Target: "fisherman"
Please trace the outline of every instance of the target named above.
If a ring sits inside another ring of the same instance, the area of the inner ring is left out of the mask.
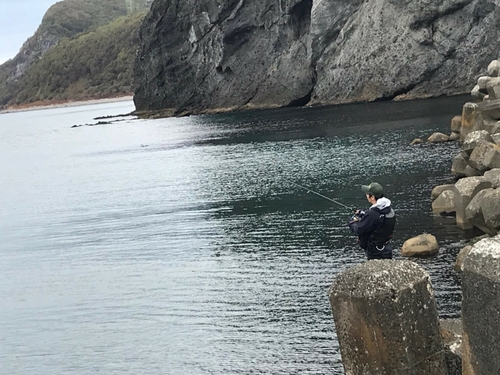
[[[383,196],[383,188],[378,182],[373,182],[368,185],[362,185],[361,189],[365,194],[367,199],[372,205],[367,212],[357,210],[349,222],[349,227],[351,231],[358,236],[358,242],[361,248],[364,249],[368,260],[375,259],[392,259],[392,247],[389,242],[392,236],[394,230],[396,219],[395,213],[391,206],[391,201]]]

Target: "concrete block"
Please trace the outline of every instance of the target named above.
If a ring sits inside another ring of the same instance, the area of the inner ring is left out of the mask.
[[[500,236],[484,239],[476,243],[464,261],[462,280],[462,318],[463,326],[462,349],[462,375],[500,374],[500,361],[498,357],[500,350],[500,331],[498,327],[500,320]]]
[[[469,102],[463,105],[462,114],[462,121],[460,133],[460,138],[462,142],[468,134],[473,131],[482,129],[483,121],[483,115],[481,110],[478,104]]]
[[[330,288],[329,297],[340,347],[345,373],[351,375],[412,374],[425,375],[448,374],[443,339],[440,332],[437,310],[429,274],[414,262],[395,260],[371,260],[347,270],[338,275]]]
[[[474,196],[480,191],[484,189],[491,188],[491,183],[483,177],[469,177],[463,178],[456,182],[452,190],[455,192],[455,201],[456,223],[460,228],[467,229],[472,229],[472,224],[466,219],[465,210],[466,208]]]

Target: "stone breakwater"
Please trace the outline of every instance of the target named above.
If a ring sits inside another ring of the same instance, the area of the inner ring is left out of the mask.
[[[434,188],[431,194],[433,213],[456,215],[456,224],[463,229],[470,229],[474,227],[489,235],[496,235],[500,229],[500,60],[493,60],[488,67],[488,75],[480,77],[471,94],[474,101],[464,104],[461,116],[454,117],[451,121],[451,132],[450,139],[457,139],[461,144],[461,152],[453,158],[451,172],[457,179],[455,184],[442,185]]]
[[[430,275],[414,262],[403,260],[372,260],[347,270],[336,276],[329,291],[329,297],[342,357],[345,373],[351,375],[403,374],[428,375],[487,375],[500,373],[500,361],[497,356],[500,349],[500,332],[497,328],[500,313],[500,234],[477,242],[465,258],[462,281],[463,298],[461,319],[452,321],[439,320]]]
[[[500,374],[500,332],[497,328],[500,317],[500,85],[500,60],[494,60],[488,67],[488,75],[481,77],[471,94],[474,101],[464,104],[462,115],[451,119],[451,134],[434,133],[428,138],[429,142],[439,143],[454,140],[461,142],[461,152],[453,159],[452,172],[457,180],[454,184],[436,186],[431,193],[433,211],[440,214],[455,215],[457,226],[466,229],[475,227],[487,234],[460,251],[455,269],[462,272],[462,309],[461,320],[439,320],[429,274],[412,261],[370,261],[347,270],[336,277],[328,292],[346,375],[396,374],[435,375],[481,375]],[[439,246],[434,236],[424,234],[405,241],[402,250],[403,256],[428,255],[438,252]],[[420,139],[411,143],[421,143]]]

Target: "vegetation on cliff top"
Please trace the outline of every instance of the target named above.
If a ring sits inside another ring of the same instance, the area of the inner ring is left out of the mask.
[[[17,83],[18,92],[12,103],[17,104],[48,100],[79,100],[93,98],[99,98],[130,93],[132,89],[132,77],[133,63],[138,42],[138,29],[145,13],[137,13],[131,16],[123,17],[94,31],[72,39],[63,40],[55,47],[46,53],[43,58],[33,65],[29,70]]]
[[[152,0],[64,0],[53,5],[46,13],[36,33],[26,41],[18,55],[0,66],[0,107],[38,102],[91,99],[127,94],[132,90],[132,67],[138,43],[138,28]]]

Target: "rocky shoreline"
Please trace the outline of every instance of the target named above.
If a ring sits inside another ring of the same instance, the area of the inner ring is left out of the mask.
[[[0,110],[0,114],[41,110],[58,108],[91,105],[98,104],[119,102],[126,101],[133,101],[133,95],[127,95],[125,96],[113,97],[107,98],[93,99],[77,101],[68,101],[52,103],[36,103],[26,104],[21,106],[17,106],[7,107],[6,109]]]
[[[439,143],[453,141],[460,142],[461,150],[452,160],[451,173],[456,179],[455,183],[437,186],[431,191],[432,207],[433,213],[456,218],[456,225],[463,229],[476,229],[489,236],[495,236],[500,233],[500,60],[493,60],[488,67],[488,75],[480,77],[477,84],[471,92],[472,101],[464,104],[462,114],[452,117],[450,127],[451,134],[435,133],[428,137],[427,142],[432,143]],[[403,244],[402,255],[407,256],[430,255],[438,252],[439,246],[434,236],[430,234],[424,234],[408,240]],[[423,139],[414,139],[411,144],[417,145],[423,143]],[[457,265],[456,269],[461,269],[461,265]]]
[[[410,374],[447,375],[500,374],[498,355],[500,337],[497,328],[500,311],[500,200],[500,60],[495,60],[488,66],[488,76],[480,77],[477,85],[472,91],[473,102],[464,103],[462,116],[455,116],[451,121],[451,134],[434,133],[426,141],[433,143],[456,141],[461,143],[461,151],[453,160],[451,170],[456,179],[456,183],[434,187],[431,193],[432,209],[435,214],[455,216],[457,226],[464,229],[476,228],[486,234],[471,240],[459,253],[454,269],[462,274],[462,310],[460,319],[445,320],[439,319],[429,274],[415,263],[402,260],[394,261],[370,261],[343,272],[335,278],[329,292],[329,296],[345,370],[350,374],[406,373]],[[424,256],[438,253],[439,245],[433,235],[425,233],[405,241],[400,252],[404,256]],[[424,143],[422,139],[415,139],[412,144]]]

